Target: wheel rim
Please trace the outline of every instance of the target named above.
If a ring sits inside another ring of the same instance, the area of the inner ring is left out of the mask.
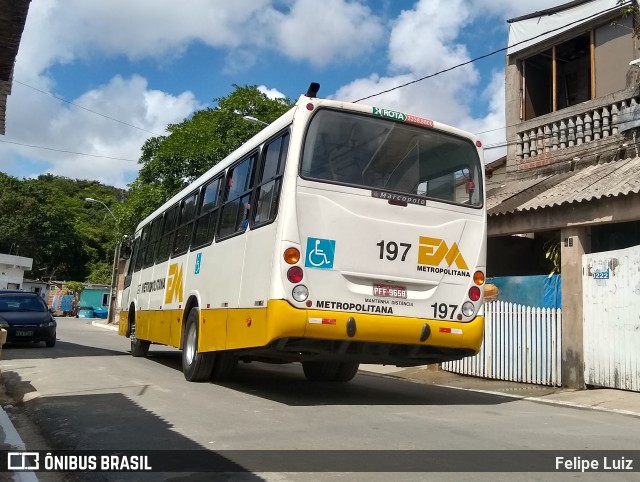
[[[195,357],[196,351],[196,330],[194,325],[192,324],[189,328],[187,336],[185,350],[185,358],[188,365],[191,365]]]

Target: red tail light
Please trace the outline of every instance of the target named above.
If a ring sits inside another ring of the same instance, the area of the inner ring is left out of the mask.
[[[480,288],[476,286],[472,286],[469,290],[468,294],[469,298],[473,301],[477,301],[481,298],[481,293]]]
[[[292,283],[299,283],[303,278],[303,269],[298,266],[293,266],[288,270],[287,275],[287,279]]]

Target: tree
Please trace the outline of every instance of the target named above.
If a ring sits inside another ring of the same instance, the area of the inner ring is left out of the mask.
[[[83,248],[82,240],[73,226],[73,220],[55,200],[55,196],[45,185],[35,182],[22,182],[5,175],[0,182],[0,241],[0,252],[9,252],[33,259],[33,271],[41,273],[49,277],[59,274],[64,274],[81,280],[84,276],[86,258]],[[12,246],[20,248],[12,251]]]
[[[20,180],[0,173],[0,252],[33,258],[33,269],[25,275],[32,278],[86,280],[94,270],[93,266],[101,262],[111,264],[114,245],[113,220],[103,217],[109,213],[87,206],[84,198],[91,197],[115,204],[122,196],[123,191],[94,181],[75,180],[49,175],[42,175],[35,179]]]
[[[140,161],[141,167],[138,177],[132,186],[132,190],[156,188],[144,194],[151,193],[154,201],[159,197],[167,199],[219,162],[258,132],[262,128],[244,120],[242,116],[252,116],[267,122],[271,122],[291,108],[291,102],[287,99],[271,99],[258,90],[256,86],[239,86],[234,84],[235,90],[229,96],[215,99],[217,106],[198,111],[190,118],[178,124],[168,126],[169,135],[150,138],[144,144]],[[131,195],[135,198],[133,191]]]

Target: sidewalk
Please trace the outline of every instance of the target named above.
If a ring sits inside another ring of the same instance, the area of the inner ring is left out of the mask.
[[[640,392],[603,388],[584,390],[576,390],[523,383],[486,379],[462,375],[445,371],[434,366],[427,366],[407,368],[401,368],[389,366],[367,365],[361,365],[360,369],[368,372],[407,379],[417,382],[465,390],[469,390],[543,403],[562,405],[576,408],[597,410],[640,417]]]

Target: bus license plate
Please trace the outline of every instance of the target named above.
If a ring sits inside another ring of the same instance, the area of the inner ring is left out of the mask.
[[[389,297],[407,299],[407,292],[406,287],[400,286],[396,286],[373,284],[373,295],[380,297]]]
[[[33,336],[34,332],[32,331],[17,330],[16,332],[16,336]]]

